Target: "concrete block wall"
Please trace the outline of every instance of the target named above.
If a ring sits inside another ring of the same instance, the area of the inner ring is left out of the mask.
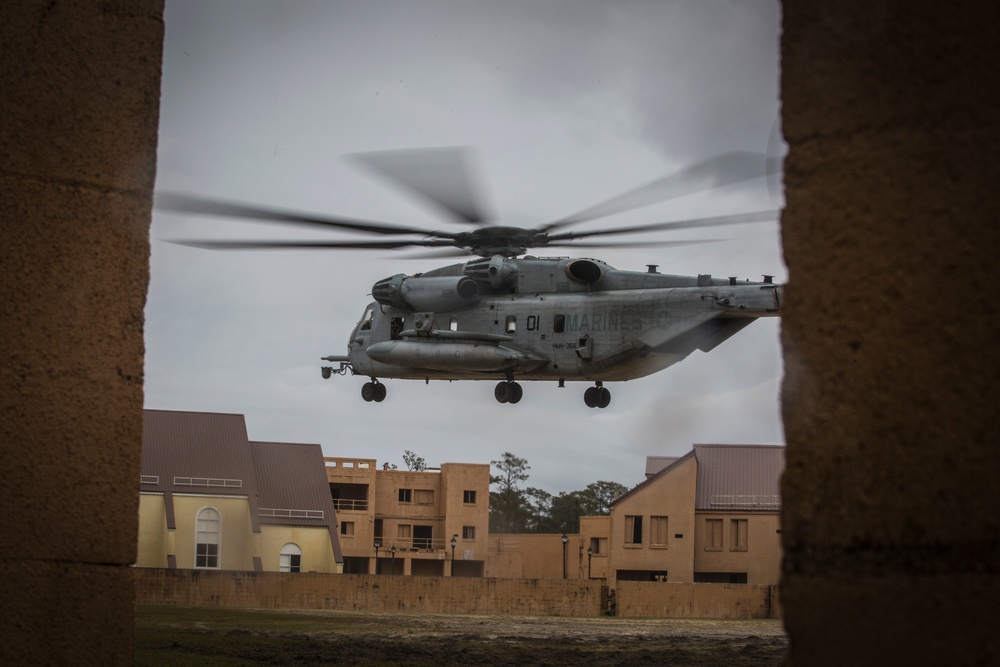
[[[0,600],[0,664],[79,664],[81,660],[123,665],[132,663],[134,589],[129,567],[136,554],[143,369],[143,310],[148,279],[150,204],[155,172],[162,41],[162,2],[55,2],[26,0],[0,4],[0,41],[4,66],[0,70],[0,209],[0,337],[4,350],[0,366]]]
[[[616,616],[624,618],[654,617],[659,618],[766,619],[781,618],[777,585],[664,583],[619,581],[616,586]]]
[[[137,601],[141,604],[173,604],[187,606],[205,605],[237,608],[324,609],[337,611],[458,614],[541,615],[591,617],[600,615],[601,587],[599,582],[528,579],[509,579],[356,575],[296,574],[150,569],[136,569]]]
[[[790,665],[998,664],[1000,657],[992,615],[1000,602],[1000,533],[995,488],[1000,475],[996,413],[1000,400],[1000,314],[992,296],[1000,237],[997,157],[1000,152],[998,77],[1000,8],[990,3],[879,2],[786,0],[783,4],[781,81],[783,131],[790,148],[785,164],[786,207],[780,224],[789,278],[781,320],[785,368],[782,399],[788,461],[782,489],[784,554],[782,600],[791,643]]]

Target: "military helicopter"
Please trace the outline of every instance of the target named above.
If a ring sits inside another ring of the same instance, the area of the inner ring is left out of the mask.
[[[707,353],[758,318],[779,315],[783,288],[765,274],[762,281],[663,274],[652,264],[644,271],[619,270],[598,259],[527,255],[529,249],[552,247],[588,248],[690,244],[686,241],[601,244],[587,238],[778,220],[777,210],[582,231],[568,230],[573,225],[675,197],[777,173],[779,161],[756,153],[727,153],[647,184],[575,214],[532,229],[486,224],[469,178],[469,150],[459,147],[356,154],[354,160],[422,198],[459,224],[474,226],[470,231],[447,231],[279,210],[173,193],[156,193],[155,208],[176,213],[227,217],[361,233],[390,238],[361,240],[290,241],[222,241],[170,240],[178,244],[212,250],[299,249],[371,250],[376,249],[435,248],[434,257],[472,254],[471,260],[412,275],[399,273],[374,283],[370,302],[349,337],[346,355],[323,356],[322,377],[349,373],[367,378],[360,392],[365,402],[382,402],[387,395],[384,379],[447,380],[497,380],[493,396],[501,404],[518,404],[524,395],[521,381],[588,382],[583,398],[589,408],[607,408],[612,396],[605,383],[641,378],[671,366],[698,349]]]

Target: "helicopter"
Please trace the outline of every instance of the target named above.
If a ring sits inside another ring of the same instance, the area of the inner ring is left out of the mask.
[[[496,381],[494,397],[499,404],[518,404],[524,395],[521,381],[590,382],[582,397],[587,408],[607,408],[612,395],[605,383],[639,379],[678,363],[696,350],[709,352],[759,318],[779,316],[784,289],[766,274],[760,282],[707,275],[688,276],[659,273],[657,264],[648,264],[646,271],[619,270],[596,258],[528,255],[529,250],[548,247],[647,247],[701,243],[709,241],[652,241],[608,244],[586,240],[592,237],[642,233],[778,220],[777,210],[582,231],[567,229],[577,224],[703,190],[776,174],[781,162],[763,154],[734,152],[720,155],[566,217],[535,228],[489,225],[471,183],[468,148],[436,148],[354,154],[356,162],[422,198],[456,223],[473,227],[464,231],[433,230],[404,225],[287,211],[177,193],[157,192],[154,203],[156,209],[190,215],[216,216],[375,235],[367,240],[168,240],[176,244],[211,250],[306,249],[372,250],[433,247],[433,254],[420,257],[474,256],[470,260],[411,275],[397,273],[373,284],[368,305],[348,338],[347,354],[322,356],[321,377],[350,374],[367,378],[360,391],[363,401],[380,403],[387,398],[386,379]]]

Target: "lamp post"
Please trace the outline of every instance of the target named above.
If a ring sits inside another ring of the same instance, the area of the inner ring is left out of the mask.
[[[457,544],[457,534],[454,534],[450,541],[451,551],[451,576],[454,576],[454,569],[455,551]]]
[[[381,546],[381,541],[379,538],[375,538],[374,542],[374,546],[376,558],[375,561],[374,574],[378,574],[378,562],[379,550]]]
[[[390,549],[391,553],[391,575],[394,575],[394,561],[396,549],[395,545],[393,544]]]
[[[592,547],[588,547],[587,551],[588,561],[588,580],[592,580],[591,571],[591,560],[593,552]]]
[[[568,536],[564,533],[561,538],[563,549],[563,578],[566,579],[567,577],[567,546],[569,541]]]

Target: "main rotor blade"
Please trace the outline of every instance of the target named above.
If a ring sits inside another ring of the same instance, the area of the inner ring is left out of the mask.
[[[764,154],[748,152],[732,152],[713,157],[675,174],[661,178],[539,228],[539,231],[548,231],[623,212],[687,195],[766,176],[781,168],[780,162],[770,159]]]
[[[670,230],[729,225],[775,221],[780,215],[780,211],[762,211],[753,213],[738,214],[647,224],[616,228],[607,228],[598,230],[574,232],[566,232],[550,235],[548,241],[550,245],[563,241],[590,237]]]
[[[413,234],[446,238],[453,238],[453,233],[435,231],[419,228],[346,218],[313,215],[236,203],[170,192],[157,192],[154,197],[154,209],[176,213],[236,218],[258,221],[290,224],[304,227],[328,229],[332,228],[386,235]]]
[[[472,180],[471,149],[460,147],[442,147],[419,149],[382,151],[352,154],[350,157],[364,166],[408,190],[460,222],[478,225],[488,219],[484,214]]]
[[[613,242],[607,243],[582,242],[569,241],[562,243],[554,243],[547,247],[588,248],[609,248],[656,247],[665,247],[708,244],[730,241],[734,239],[691,239],[693,240],[673,241],[624,242],[620,243]]]
[[[168,243],[201,249],[216,250],[273,250],[296,249],[394,249],[414,246],[423,247],[439,247],[451,245],[450,241],[440,240],[374,241],[275,241],[253,240],[212,241],[178,239],[163,239]]]

